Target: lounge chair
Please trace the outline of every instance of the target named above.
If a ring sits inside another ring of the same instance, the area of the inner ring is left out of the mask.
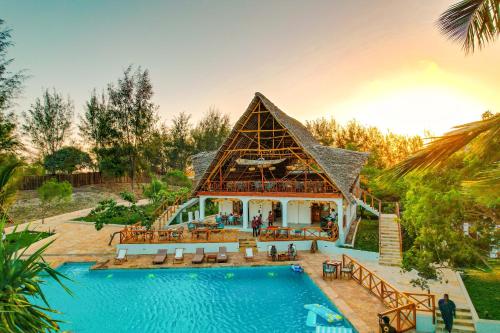
[[[182,248],[177,248],[175,249],[174,260],[174,264],[178,262],[183,262],[184,258],[184,249]]]
[[[126,261],[127,261],[127,250],[125,249],[120,249],[118,252],[117,256],[115,257],[114,262],[115,264],[119,265]]]
[[[252,260],[254,259],[253,248],[247,248],[249,247],[245,248],[245,253],[244,258],[247,260]]]
[[[195,264],[199,264],[203,263],[205,257],[204,250],[203,248],[197,248],[196,251],[195,255],[192,260],[192,263]]]
[[[153,264],[162,264],[166,261],[167,257],[167,249],[159,249],[156,254],[156,255],[153,259]]]
[[[217,254],[217,262],[220,263],[224,263],[228,261],[227,250],[228,249],[224,246],[220,247],[219,246],[219,251]]]

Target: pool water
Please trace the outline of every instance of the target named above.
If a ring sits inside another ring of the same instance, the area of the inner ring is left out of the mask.
[[[75,295],[69,296],[55,283],[51,281],[43,288],[51,306],[64,313],[56,317],[66,322],[61,325],[62,329],[77,333],[84,332],[118,332],[122,333],[135,332],[190,333],[219,332],[313,332],[314,330],[305,325],[307,314],[303,304],[318,303],[333,309],[336,308],[306,274],[296,273],[286,266],[221,268],[159,269],[89,270],[91,264],[71,264],[62,265],[58,270],[74,280],[66,283]],[[340,326],[353,327],[345,319]]]

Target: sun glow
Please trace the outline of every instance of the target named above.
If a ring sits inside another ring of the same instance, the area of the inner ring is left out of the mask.
[[[344,103],[332,106],[331,112],[338,121],[345,122],[354,118],[362,123],[371,125],[405,134],[424,134],[425,129],[436,135],[444,133],[454,126],[479,119],[481,114],[492,107],[480,101],[488,100],[492,93],[491,89],[471,79],[447,72],[430,62],[423,62],[418,70],[405,72],[399,75],[393,75],[383,79],[370,81],[362,85],[359,90]]]

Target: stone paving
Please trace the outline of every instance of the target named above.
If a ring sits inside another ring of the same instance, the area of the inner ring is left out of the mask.
[[[113,265],[113,261],[116,251],[116,239],[112,246],[108,246],[110,234],[120,230],[123,226],[107,225],[100,231],[96,231],[92,223],[70,221],[89,213],[90,208],[45,219],[44,225],[39,221],[35,221],[29,224],[30,230],[47,231],[55,231],[55,235],[42,240],[33,245],[28,249],[27,254],[50,241],[54,243],[46,250],[45,259],[55,266],[59,265],[65,262],[97,262],[96,268],[104,269],[109,268],[147,268],[152,267],[152,255],[129,256],[127,262],[120,266]],[[385,306],[365,289],[352,280],[345,279],[323,280],[322,275],[322,262],[329,258],[340,259],[340,256],[329,256],[320,253],[312,254],[306,251],[300,251],[298,263],[302,265],[307,273],[357,329],[360,333],[365,332],[378,332],[377,319],[377,314],[386,310]],[[415,272],[402,273],[399,267],[381,266],[375,261],[359,261],[366,267],[385,279],[401,291],[408,291],[423,292],[418,288],[412,287],[409,281],[416,276]],[[430,282],[431,292],[439,296],[446,291],[459,307],[466,307],[466,297],[462,292],[455,273],[449,270],[444,273],[444,280],[448,283]],[[241,253],[229,253],[229,262],[225,264],[202,264],[195,267],[258,265],[288,265],[292,262],[271,262],[265,253],[257,253],[255,259],[251,261],[246,261]],[[162,265],[155,265],[154,268],[192,267],[191,260],[193,254],[185,254],[185,261],[181,264],[172,264],[172,257],[173,253],[169,253],[167,262]],[[7,233],[12,232],[13,227],[5,229]]]

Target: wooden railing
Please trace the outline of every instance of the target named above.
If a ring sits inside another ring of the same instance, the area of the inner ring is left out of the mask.
[[[370,291],[374,295],[381,300],[383,304],[391,309],[378,315],[380,319],[385,316],[389,317],[391,325],[395,327],[398,332],[404,332],[416,328],[416,314],[417,306],[406,294],[401,292],[383,279],[369,270],[358,262],[343,253],[342,258],[343,268],[352,264],[352,279]]]
[[[274,180],[272,181],[209,181],[205,182],[200,191],[215,192],[261,192],[284,193],[340,193],[337,189],[329,183],[325,181],[303,181],[281,180]]]
[[[155,219],[154,225],[160,230],[165,224],[172,216],[183,203],[188,200],[190,194],[186,193],[178,196],[173,199],[167,199],[158,206],[153,213],[153,216]]]
[[[428,293],[401,292],[383,279],[349,256],[343,253],[342,258],[343,266],[352,265],[352,279],[367,289],[374,295],[381,300],[383,304],[391,309],[378,314],[380,322],[386,315],[390,320],[390,324],[396,328],[397,332],[403,332],[416,328],[416,311],[429,312],[433,315],[433,322],[435,322],[436,307],[434,294]]]
[[[320,240],[335,241],[339,238],[338,226],[334,224],[331,230],[323,228],[310,226],[312,227],[295,228],[283,227],[276,227],[266,228],[262,229],[259,238],[260,241],[282,241],[305,240]]]
[[[407,297],[415,303],[417,311],[428,312],[432,314],[433,319],[433,323],[435,323],[436,317],[436,306],[435,295],[430,293],[431,292],[425,293],[403,292]]]
[[[382,210],[382,201],[374,196],[369,192],[357,186],[353,188],[353,195],[358,199],[362,200],[363,202],[374,210],[380,213]]]
[[[119,232],[120,236],[120,244],[146,244],[169,243],[188,243],[211,242],[236,242],[238,239],[238,229],[218,229],[202,228],[196,229],[190,232],[183,226],[179,226],[175,228],[163,229],[156,230],[154,229],[148,230],[139,224],[128,226],[123,229]]]

